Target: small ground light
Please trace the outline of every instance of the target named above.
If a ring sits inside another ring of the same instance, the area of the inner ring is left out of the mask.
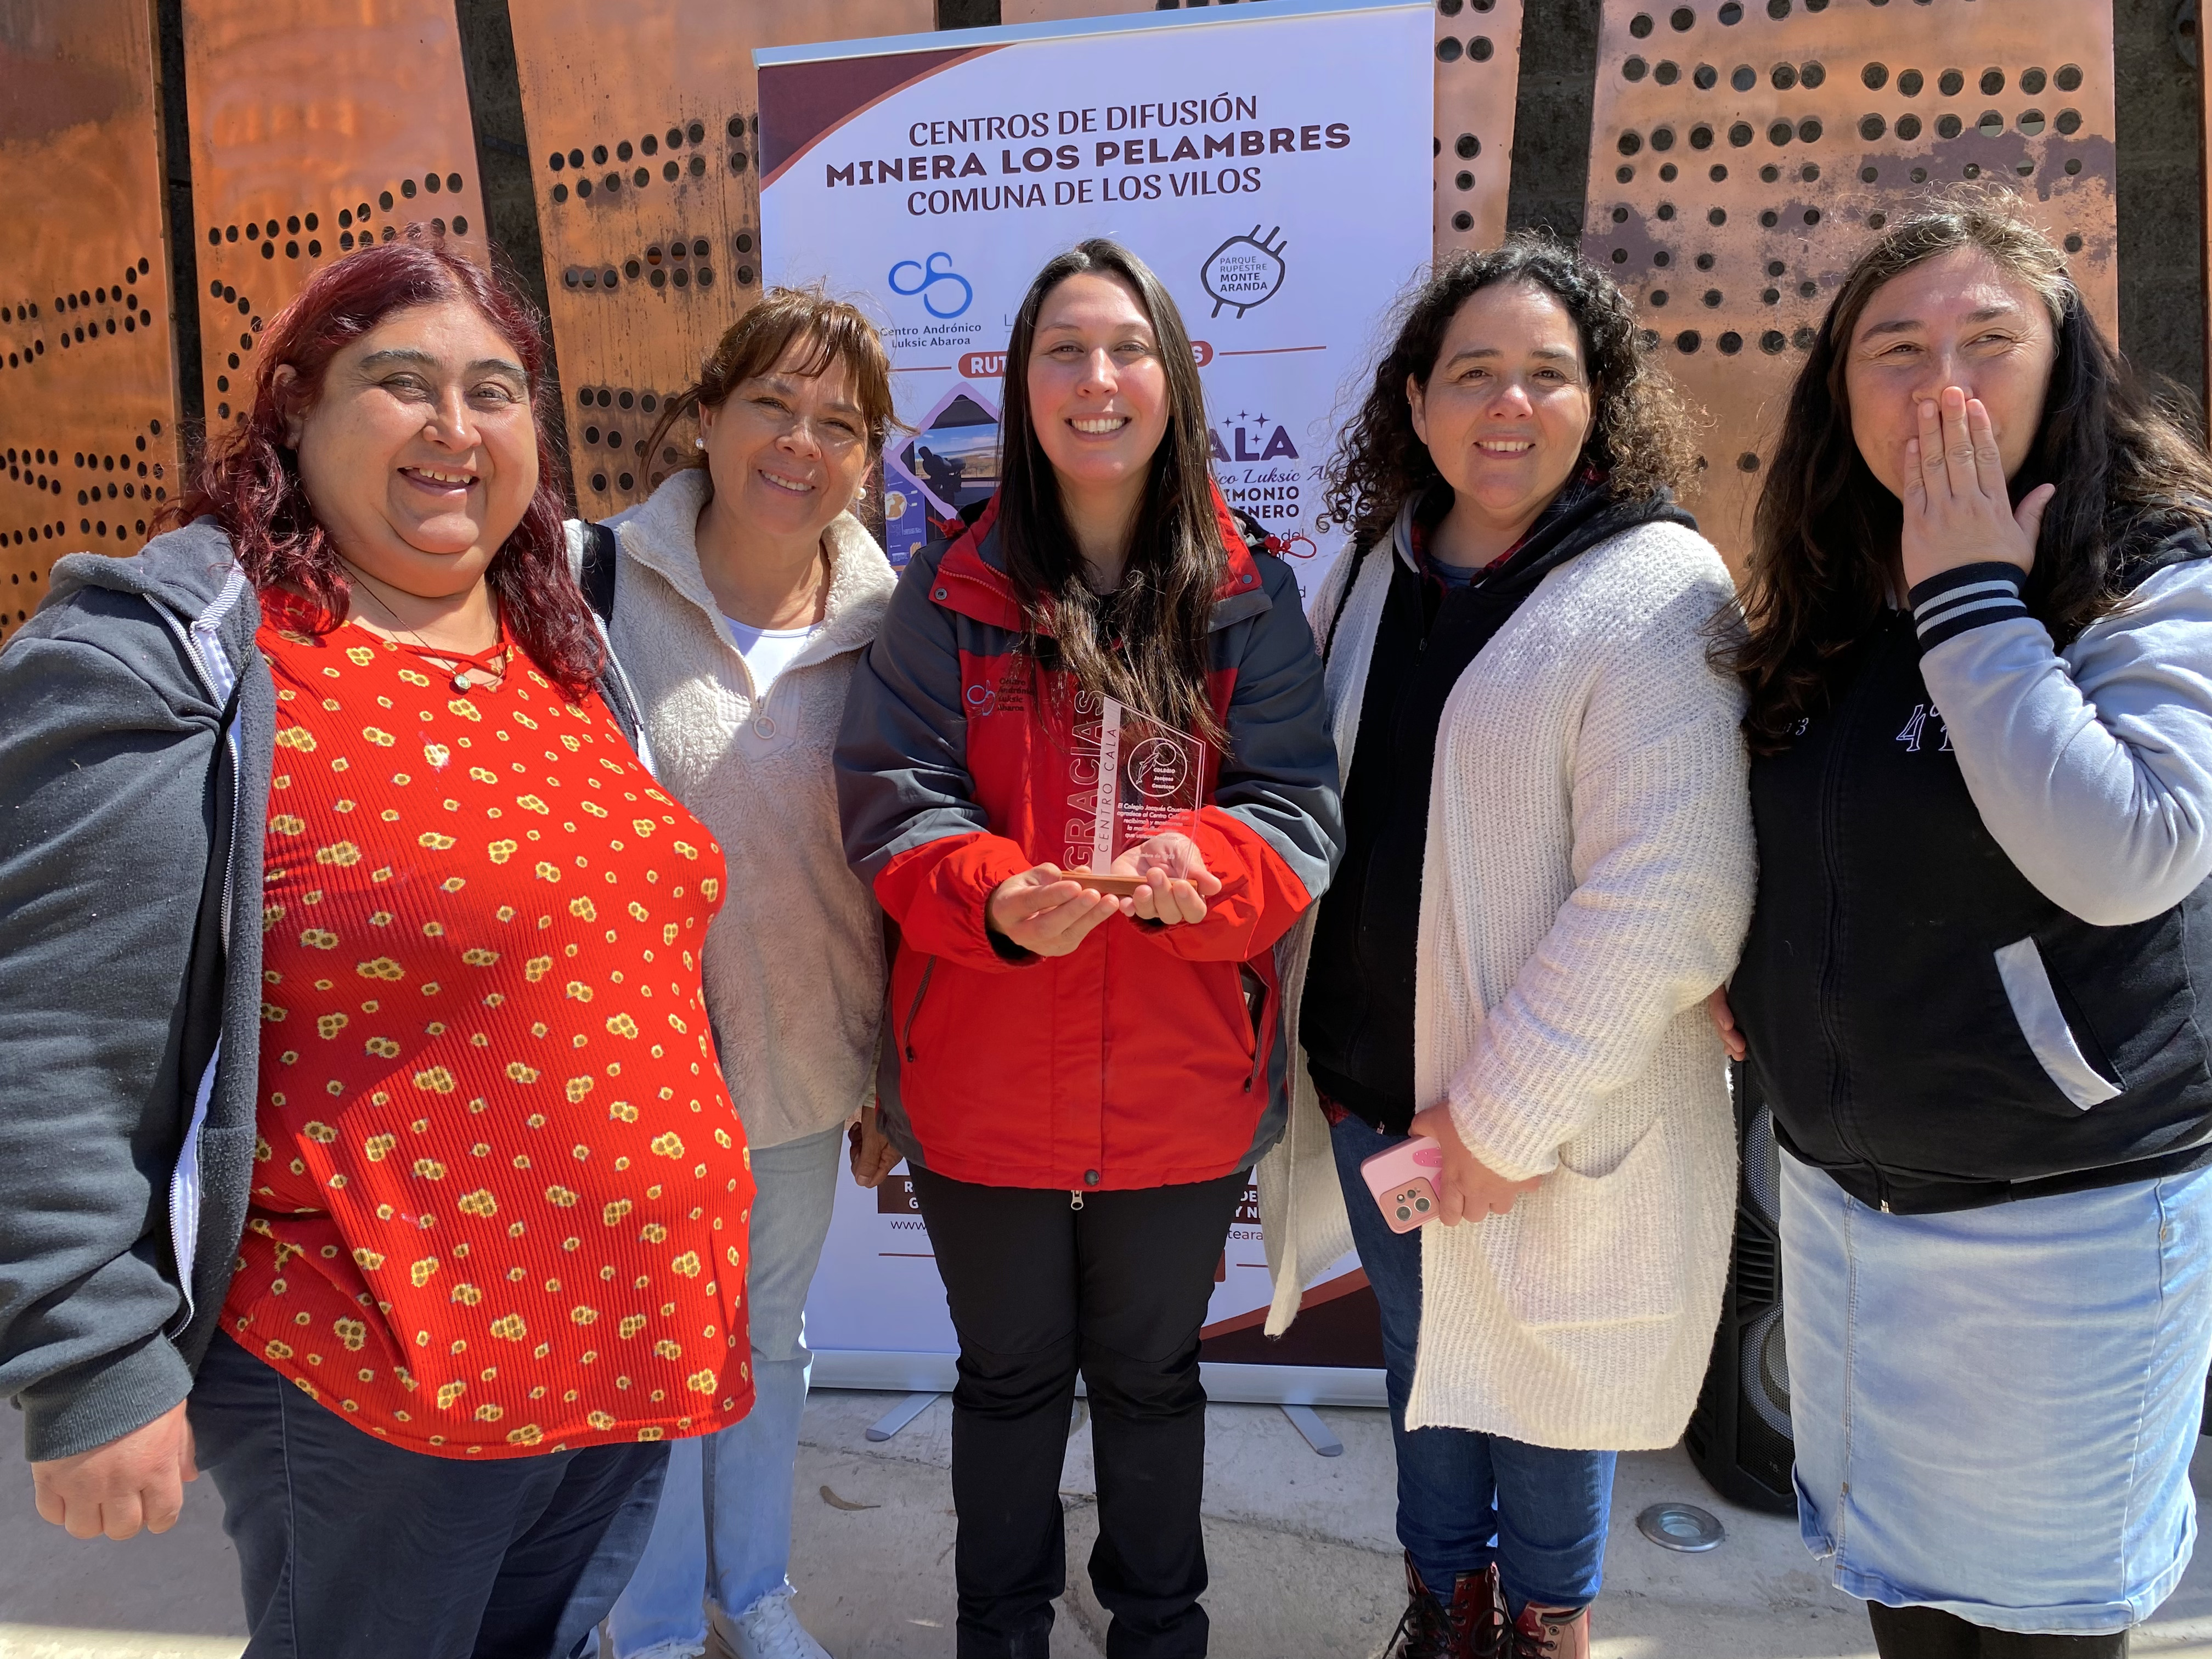
[[[1716,1548],[1725,1538],[1724,1528],[1715,1516],[1697,1505],[1668,1501],[1648,1507],[1637,1516],[1637,1527],[1645,1538],[1662,1547],[1682,1553],[1700,1553]]]

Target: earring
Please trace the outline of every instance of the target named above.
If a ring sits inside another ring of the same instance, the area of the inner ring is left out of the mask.
[[[694,448],[703,451],[706,447],[706,442],[703,436],[694,436]]]

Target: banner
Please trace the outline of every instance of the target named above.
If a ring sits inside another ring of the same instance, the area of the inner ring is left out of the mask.
[[[884,318],[901,416],[918,430],[890,444],[880,477],[885,547],[898,565],[995,487],[1003,356],[1015,308],[1042,264],[1084,237],[1113,236],[1156,270],[1182,310],[1206,388],[1216,475],[1227,498],[1266,526],[1310,594],[1344,539],[1321,501],[1320,475],[1340,420],[1356,403],[1392,306],[1431,258],[1432,217],[1431,13],[1426,4],[1264,0],[1231,13],[1179,11],[986,30],[759,52],[763,261],[772,283],[824,282]]]
[[[1038,269],[1083,238],[1113,236],[1154,268],[1181,307],[1205,387],[1216,475],[1226,498],[1261,522],[1310,595],[1345,539],[1322,502],[1321,475],[1340,422],[1357,405],[1394,305],[1430,258],[1432,210],[1431,12],[1426,3],[1264,0],[1229,13],[1182,11],[758,52],[763,262],[773,283],[822,283],[885,320],[899,416],[915,429],[889,444],[878,482],[887,550],[899,565],[995,489],[1006,349],[1014,312]],[[807,1313],[817,1382],[838,1387],[950,1388],[957,1344],[921,1218],[902,1171],[872,1194],[844,1182]],[[1220,1261],[1200,1352],[1213,1398],[1382,1404],[1378,1315],[1354,1256],[1324,1272],[1288,1336],[1270,1343],[1259,1329],[1271,1296],[1254,1194],[1249,1192]]]
[[[841,1176],[832,1225],[811,1288],[805,1316],[814,1384],[823,1387],[950,1390],[957,1346],[930,1242],[903,1164],[872,1193]],[[1200,1340],[1201,1369],[1210,1397],[1217,1401],[1375,1406],[1384,1404],[1378,1309],[1355,1255],[1333,1264],[1305,1293],[1298,1317],[1285,1337],[1271,1341],[1261,1330],[1271,1297],[1255,1189],[1248,1186],[1218,1264]]]

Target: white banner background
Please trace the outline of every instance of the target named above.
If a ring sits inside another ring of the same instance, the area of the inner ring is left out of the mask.
[[[1321,503],[1320,473],[1340,422],[1359,398],[1393,306],[1431,257],[1431,20],[1427,4],[1266,0],[1227,12],[1188,11],[760,52],[763,247],[770,283],[825,284],[884,322],[900,416],[921,431],[890,444],[881,482],[888,550],[897,564],[994,484],[1002,362],[1014,311],[1039,267],[1084,237],[1113,236],[1150,264],[1177,300],[1200,359],[1220,487],[1282,543],[1310,596],[1344,541]],[[818,1382],[866,1387],[948,1387],[956,1345],[927,1237],[899,1182],[888,1203],[845,1183],[807,1313]],[[1364,1370],[1334,1379],[1296,1366],[1210,1366],[1214,1396],[1380,1402],[1379,1376]],[[1246,1322],[1270,1297],[1257,1226],[1248,1212],[1233,1231],[1206,1322]],[[1324,1285],[1357,1269],[1349,1256],[1323,1276]]]

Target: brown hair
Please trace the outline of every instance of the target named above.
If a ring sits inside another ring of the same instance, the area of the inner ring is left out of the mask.
[[[1396,337],[1375,369],[1370,388],[1346,429],[1324,476],[1328,513],[1350,531],[1352,548],[1364,550],[1387,538],[1403,505],[1443,481],[1433,459],[1413,425],[1407,387],[1410,380],[1426,387],[1452,320],[1463,303],[1478,291],[1501,283],[1525,282],[1558,299],[1577,326],[1593,390],[1594,420],[1582,459],[1606,474],[1606,489],[1616,500],[1643,500],[1664,489],[1682,492],[1694,476],[1698,458],[1684,404],[1639,329],[1633,305],[1607,274],[1548,233],[1524,229],[1493,250],[1452,254],[1403,303]]]
[[[2024,600],[2063,643],[2122,602],[2125,589],[2123,549],[2152,529],[2212,522],[2212,465],[2132,373],[2090,317],[2058,252],[2000,191],[1961,191],[1891,227],[1847,270],[1794,386],[1756,513],[1743,594],[1745,632],[1720,644],[1717,659],[1739,676],[1750,696],[1743,728],[1754,754],[1784,750],[1801,720],[1826,708],[1833,679],[1887,603],[1892,556],[1902,526],[1902,504],[1869,470],[1852,433],[1845,375],[1849,344],[1868,303],[1884,285],[1916,266],[1962,250],[1977,250],[2042,299],[2055,329],[2055,360],[2040,422],[2026,459],[2009,485],[2014,502],[2046,481],[2057,487],[2044,514]]]
[[[1115,241],[1090,239],[1049,261],[1036,276],[1015,316],[1006,355],[996,526],[1032,653],[1047,631],[1079,684],[1220,745],[1226,740],[1208,696],[1208,641],[1216,593],[1227,571],[1227,555],[1216,514],[1203,392],[1187,329],[1171,295],[1144,261]],[[1092,592],[1062,505],[1055,474],[1037,438],[1027,397],[1026,370],[1043,303],[1061,282],[1087,272],[1126,284],[1152,325],[1166,378],[1170,419],[1152,464],[1121,586],[1105,603]]]
[[[728,328],[702,365],[698,381],[667,403],[644,448],[648,475],[654,487],[677,471],[705,465],[705,456],[695,449],[662,451],[667,435],[680,419],[702,409],[719,410],[742,383],[773,369],[795,342],[808,342],[812,348],[795,372],[811,379],[840,364],[849,372],[867,433],[870,454],[878,454],[895,420],[888,356],[876,328],[857,307],[814,288],[772,288]]]

